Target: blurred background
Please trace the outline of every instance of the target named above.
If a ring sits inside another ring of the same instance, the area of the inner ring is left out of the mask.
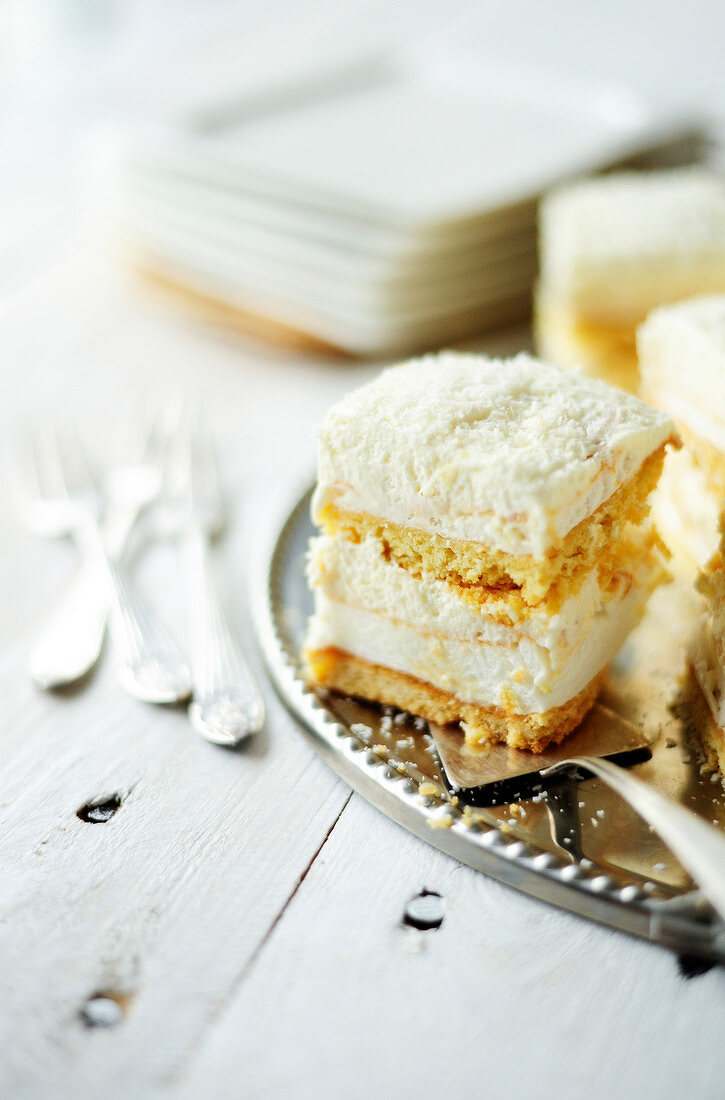
[[[573,2],[426,0],[311,0],[303,5],[284,0],[6,0],[0,11],[0,113],[4,137],[0,153],[0,294],[13,293],[49,265],[89,243],[116,246],[147,270],[210,299],[283,324],[282,335],[299,333],[358,354],[392,354],[439,343],[525,312],[521,291],[532,281],[531,211],[515,206],[562,176],[608,163],[696,126],[716,141],[725,121],[724,6],[707,2]],[[471,259],[494,236],[491,263],[514,257],[509,288],[491,287]],[[499,223],[481,222],[495,208]],[[495,119],[512,137],[502,142]]]

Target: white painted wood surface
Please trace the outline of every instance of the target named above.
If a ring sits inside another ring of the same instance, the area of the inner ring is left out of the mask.
[[[4,497],[0,511],[0,680],[2,756],[0,801],[0,1097],[251,1097],[472,1095],[714,1097],[723,1093],[720,1039],[725,1001],[725,974],[717,969],[686,981],[672,956],[524,898],[449,859],[399,828],[350,792],[316,757],[264,680],[269,717],[264,734],[234,754],[198,741],[181,711],[152,708],[132,701],[117,687],[107,660],[84,689],[58,698],[36,693],[24,673],[27,651],[45,614],[73,572],[71,548],[42,543],[23,532]],[[0,366],[3,382],[0,427],[5,441],[40,413],[73,414],[99,461],[119,455],[139,407],[182,384],[203,393],[218,438],[232,509],[229,534],[219,551],[230,613],[258,675],[263,678],[248,619],[246,580],[264,505],[312,470],[312,432],[327,406],[377,368],[303,358],[206,328],[148,295],[90,249],[80,252],[55,221],[48,236],[27,230],[20,269],[8,266],[18,252],[14,243],[0,285]],[[185,634],[181,577],[173,547],[159,546],[140,562],[138,580],[180,638]],[[380,4],[348,5],[345,21],[320,2],[310,27],[327,29],[331,41],[379,32]],[[400,925],[405,904],[425,886],[445,898],[445,920],[438,931],[420,932]],[[89,997],[106,991],[118,996],[125,1008],[116,1027],[88,1028],[80,1015]],[[83,823],[75,814],[84,803],[118,793],[123,802],[106,824]],[[43,225],[42,201],[29,207]]]

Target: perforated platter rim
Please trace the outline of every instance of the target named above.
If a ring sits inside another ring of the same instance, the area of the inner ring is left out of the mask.
[[[306,612],[307,593],[299,553],[292,552],[310,532],[309,489],[272,524],[261,547],[253,574],[252,601],[257,636],[274,688],[316,751],[343,780],[387,816],[429,844],[468,865],[531,896],[588,919],[677,951],[725,962],[725,927],[698,892],[692,890],[667,899],[651,897],[644,888],[631,882],[624,884],[591,860],[571,861],[526,841],[503,828],[472,817],[464,809],[440,797],[420,794],[420,774],[374,749],[340,718],[340,712],[306,686],[300,675],[298,645],[289,626],[291,619]],[[299,606],[292,606],[288,591],[299,592]]]

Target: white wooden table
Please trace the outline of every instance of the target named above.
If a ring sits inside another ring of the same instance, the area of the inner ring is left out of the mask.
[[[182,711],[144,706],[123,695],[106,660],[84,689],[54,698],[34,691],[25,672],[28,646],[75,567],[71,549],[26,535],[8,506],[0,509],[0,686],[3,765],[0,784],[0,1095],[4,1097],[296,1097],[464,1095],[716,1097],[723,1095],[722,1025],[725,1008],[725,974],[718,969],[686,979],[673,956],[536,903],[449,859],[396,826],[347,789],[315,755],[265,681],[249,624],[246,576],[269,504],[312,471],[314,427],[330,404],[377,369],[300,357],[204,327],[144,293],[95,251],[65,247],[62,234],[34,252],[16,280],[6,264],[0,308],[3,440],[39,413],[73,414],[100,461],[118,453],[140,408],[181,384],[202,392],[218,438],[232,511],[229,534],[218,550],[231,616],[264,688],[269,717],[264,732],[237,753],[214,748],[195,737]],[[183,638],[182,574],[173,546],[161,545],[139,562],[138,581]],[[446,916],[438,930],[418,931],[401,923],[405,905],[423,887],[443,895]],[[121,806],[105,824],[79,819],[83,805],[114,797]],[[121,1006],[111,1026],[91,1026],[99,993]]]

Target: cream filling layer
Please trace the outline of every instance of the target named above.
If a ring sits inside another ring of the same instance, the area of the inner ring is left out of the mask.
[[[494,596],[481,605],[465,599],[465,591],[431,576],[416,577],[396,563],[384,558],[379,540],[369,535],[358,543],[345,539],[323,535],[311,541],[308,557],[308,580],[312,588],[323,591],[328,599],[360,609],[374,611],[418,629],[468,641],[513,647],[527,641],[557,655],[569,652],[590,633],[597,613],[606,601],[622,597],[634,583],[645,583],[651,560],[646,556],[622,569],[615,582],[614,590],[603,594],[595,572],[591,572],[577,593],[566,600],[553,616],[544,607],[521,613]]]
[[[608,664],[640,617],[646,600],[646,589],[635,585],[625,596],[611,599],[593,618],[591,631],[571,649],[554,653],[522,635],[511,645],[450,636],[397,620],[378,610],[367,609],[334,599],[318,587],[315,592],[316,612],[310,622],[307,645],[311,649],[337,648],[372,662],[416,677],[457,697],[462,701],[522,714],[543,713],[572,699]]]

